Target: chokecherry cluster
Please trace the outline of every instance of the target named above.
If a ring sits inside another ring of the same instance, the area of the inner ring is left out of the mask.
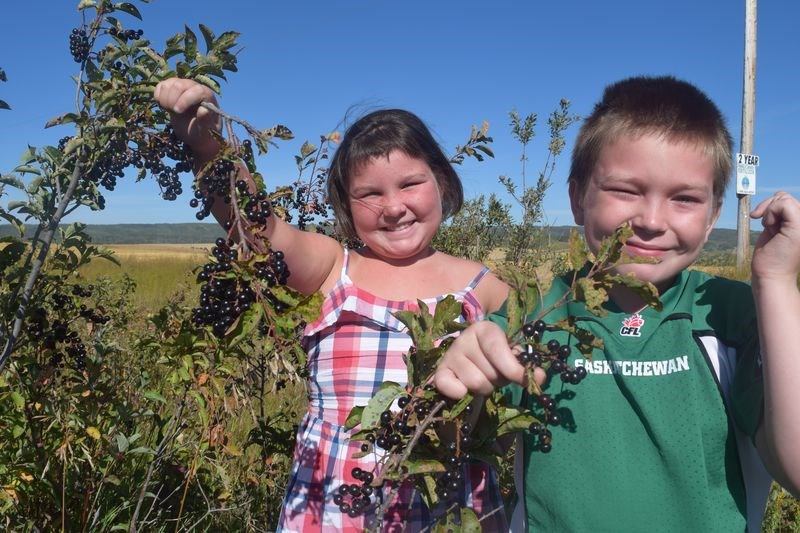
[[[152,134],[136,139],[131,139],[126,130],[120,130],[108,139],[108,149],[102,152],[103,156],[96,160],[84,177],[85,182],[97,184],[109,191],[115,190],[118,179],[124,177],[126,168],[130,166],[145,170],[155,177],[160,188],[162,198],[173,201],[183,192],[179,174],[192,171],[192,154],[167,126],[163,134]],[[58,144],[59,150],[64,151],[71,137],[63,137]],[[100,195],[98,202],[100,209],[104,207],[104,199]],[[174,164],[167,163],[167,158],[173,160]]]
[[[189,202],[190,207],[195,208],[200,207],[200,210],[195,213],[198,220],[203,220],[211,214],[216,197],[221,197],[228,205],[231,201],[230,182],[230,175],[235,169],[235,163],[227,159],[217,158],[203,173],[199,180],[199,188],[195,188],[194,198]],[[247,189],[246,183],[242,181],[243,187],[237,181],[237,189],[241,192]]]
[[[390,454],[398,456],[404,453],[420,427],[433,411],[437,399],[428,395],[406,394],[397,399],[398,410],[387,410],[381,413],[378,427],[364,436],[364,442],[360,448],[362,454],[374,452],[380,457]],[[446,504],[457,501],[465,481],[465,468],[473,460],[469,450],[473,443],[471,423],[456,420],[455,431],[456,442],[451,442],[446,445],[435,445],[427,433],[419,433],[414,446],[428,455],[432,454],[444,463],[445,471],[431,475],[435,478],[435,489],[438,499]],[[394,482],[381,477],[379,484],[376,480],[376,473],[354,468],[351,473],[352,477],[361,483],[341,484],[334,496],[334,503],[338,505],[340,512],[356,517],[374,508],[378,504],[370,498],[375,491],[381,490],[386,484]],[[441,428],[442,420],[434,416],[429,423],[431,428]],[[473,413],[470,405],[463,410],[466,415]],[[432,390],[432,386],[427,385],[423,388],[427,392]],[[405,468],[401,464],[400,471]]]
[[[215,336],[222,338],[241,314],[250,308],[260,294],[279,313],[287,307],[270,291],[271,287],[285,284],[289,274],[282,252],[269,250],[268,260],[255,263],[255,277],[265,283],[259,285],[257,293],[250,280],[242,276],[229,274],[234,269],[232,262],[237,260],[238,252],[233,246],[234,242],[220,237],[215,242],[212,253],[215,260],[204,265],[198,275],[197,280],[203,283],[200,290],[200,305],[192,310],[193,323],[199,327],[210,326]]]
[[[63,368],[68,360],[73,370],[80,371],[85,370],[87,351],[76,330],[70,328],[71,323],[59,318],[51,318],[47,310],[42,307],[36,307],[31,310],[27,331],[32,341],[39,343],[46,349],[49,356],[47,364],[56,369]],[[93,289],[91,285],[85,287],[74,285],[71,291],[72,296],[58,292],[54,293],[51,297],[54,307],[72,314],[76,309],[74,297],[81,298],[91,297]],[[89,322],[96,324],[104,324],[110,320],[109,316],[103,314],[101,309],[90,308],[84,304],[80,304],[77,310],[79,316]]]
[[[141,38],[143,34],[143,30],[140,29],[136,30],[131,29],[123,30],[119,30],[115,27],[111,27],[108,31],[109,34],[125,42],[129,40],[133,40]]]
[[[550,374],[558,374],[562,382],[577,385],[587,376],[586,368],[580,367],[575,368],[568,364],[567,360],[571,354],[571,347],[567,345],[561,345],[557,339],[550,339],[543,347],[540,343],[543,333],[549,328],[543,320],[523,324],[522,333],[527,341],[518,357],[519,362],[524,365],[542,367]],[[539,422],[534,422],[528,430],[537,437],[537,449],[546,454],[552,450],[552,434],[547,426],[559,426],[562,422],[561,417],[557,410],[557,400],[549,394],[541,393],[536,398],[536,406],[540,409]]]
[[[88,58],[90,51],[90,47],[87,35],[85,30],[81,28],[73,28],[69,37],[70,52],[73,58],[76,63],[82,63]]]
[[[338,506],[341,513],[347,514],[350,518],[355,518],[373,508],[375,504],[371,498],[376,489],[372,485],[374,478],[373,473],[357,467],[352,469],[351,474],[354,479],[361,482],[349,484],[345,483],[340,485],[333,497],[333,502]]]

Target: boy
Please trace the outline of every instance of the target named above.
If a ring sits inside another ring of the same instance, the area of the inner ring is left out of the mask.
[[[588,245],[596,253],[601,239],[629,220],[635,233],[624,246],[628,255],[655,258],[657,262],[621,265],[615,269],[654,283],[664,308],[658,313],[625,287],[612,288],[605,318],[591,316],[580,303],[561,306],[543,318],[547,324],[570,314],[606,344],[588,360],[574,352],[568,362],[586,368],[588,377],[576,388],[555,379],[543,384],[544,390],[558,399],[559,426],[552,425],[552,452],[537,452],[537,437],[526,431],[518,442],[516,471],[519,500],[511,530],[586,531],[758,531],[770,480],[763,467],[783,486],[797,495],[800,491],[800,351],[790,336],[800,323],[800,202],[781,192],[758,205],[750,216],[762,219],[764,229],[755,246],[752,262],[752,286],[687,270],[700,253],[716,221],[731,170],[731,139],[718,108],[694,86],[670,77],[636,77],[610,85],[577,136],[569,179],[569,194],[576,223],[583,226]],[[498,385],[524,382],[524,374],[499,325],[482,321],[463,332],[446,353],[435,376],[435,384],[446,396],[461,398],[467,390],[485,395]],[[568,280],[556,280],[542,305],[546,306],[567,290]],[[517,384],[507,388],[514,402],[527,404],[531,401]],[[551,335],[563,344],[570,340],[560,332]]]

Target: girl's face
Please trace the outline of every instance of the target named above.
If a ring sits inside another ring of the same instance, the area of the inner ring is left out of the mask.
[[[637,278],[652,282],[662,292],[671,285],[676,276],[695,261],[702,249],[719,214],[713,195],[714,171],[712,158],[694,144],[647,134],[640,137],[623,137],[603,148],[583,195],[579,197],[574,187],[570,188],[571,204],[576,223],[584,226],[584,234],[591,250],[597,253],[602,239],[623,223],[630,220],[634,234],[626,243],[625,250],[629,255],[656,259],[654,264],[627,264],[616,267],[620,273],[634,272]]]
[[[349,186],[350,206],[353,224],[357,235],[372,252],[381,258],[395,260],[413,259],[428,251],[430,244],[442,221],[442,201],[436,177],[425,161],[411,157],[399,150],[394,150],[386,157],[375,158],[359,166],[350,177]]]

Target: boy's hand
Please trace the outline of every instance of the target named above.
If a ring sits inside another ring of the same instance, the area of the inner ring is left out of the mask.
[[[176,135],[190,146],[196,155],[203,157],[212,157],[219,149],[219,145],[209,133],[210,129],[219,131],[221,127],[221,119],[217,114],[199,105],[203,101],[217,105],[217,101],[213,92],[207,87],[192,80],[177,78],[171,78],[158,83],[154,92],[154,99],[163,108],[171,113],[171,124]]]
[[[463,398],[469,392],[486,396],[496,388],[510,382],[525,384],[525,370],[510,347],[504,332],[498,325],[488,321],[482,321],[471,325],[459,335],[445,353],[434,375],[433,383],[442,394],[453,399]],[[544,377],[543,371],[537,369],[537,381],[542,381]]]
[[[780,192],[761,202],[751,213],[751,218],[761,218],[764,229],[755,244],[751,268],[754,281],[780,280],[795,283],[800,272],[800,202],[789,194],[785,192]]]

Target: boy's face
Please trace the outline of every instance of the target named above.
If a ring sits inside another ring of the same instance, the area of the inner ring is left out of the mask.
[[[622,274],[634,272],[638,278],[651,282],[662,292],[670,286],[678,273],[693,263],[700,253],[719,214],[719,209],[714,206],[713,188],[714,174],[712,158],[695,145],[682,141],[675,141],[649,134],[638,137],[624,136],[603,148],[582,198],[570,185],[570,199],[575,222],[584,226],[585,237],[591,250],[597,252],[600,242],[624,222],[630,221],[634,234],[627,242],[625,249],[629,255],[659,259],[659,263],[620,265],[616,270]]]

